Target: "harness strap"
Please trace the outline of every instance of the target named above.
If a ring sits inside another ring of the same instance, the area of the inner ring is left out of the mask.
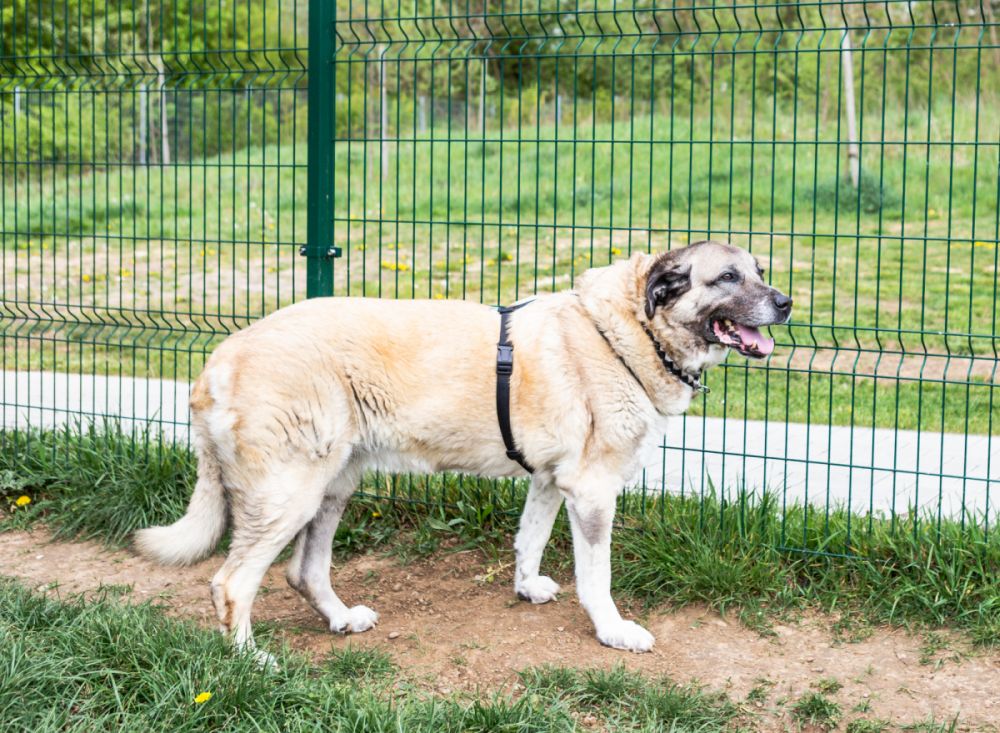
[[[497,376],[496,389],[496,407],[499,426],[508,458],[517,462],[531,475],[534,470],[517,447],[514,440],[510,420],[510,381],[514,364],[513,346],[508,339],[509,314],[532,301],[527,301],[516,305],[499,308],[501,320],[500,333],[497,351],[496,372]]]

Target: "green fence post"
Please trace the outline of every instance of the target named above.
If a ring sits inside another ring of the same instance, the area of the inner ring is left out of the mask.
[[[333,216],[335,106],[334,25],[336,8],[335,0],[309,0],[308,104],[307,197],[307,244],[300,249],[301,254],[307,257],[307,298],[333,295],[333,258],[340,255],[340,249],[333,244],[334,237]]]

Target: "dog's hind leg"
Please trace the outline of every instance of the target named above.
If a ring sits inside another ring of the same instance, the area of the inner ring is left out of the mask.
[[[332,541],[347,502],[354,491],[359,472],[352,467],[347,467],[329,486],[319,510],[311,521],[300,531],[292,558],[286,570],[286,577],[290,585],[298,591],[326,621],[331,631],[341,633],[366,631],[377,623],[378,615],[374,610],[362,605],[348,608],[333,591],[330,576]]]
[[[549,539],[555,518],[564,499],[554,485],[536,476],[532,480],[520,521],[519,530],[514,543],[516,554],[515,591],[519,598],[538,604],[555,600],[560,589],[559,585],[549,577],[538,575],[544,549]]]
[[[264,575],[279,553],[313,517],[321,505],[332,467],[312,461],[308,463],[272,470],[267,477],[247,486],[230,489],[232,520],[232,539],[227,559],[214,577],[212,583],[212,598],[223,632],[230,634],[237,648],[254,648],[250,622],[252,605]],[[340,468],[335,461],[332,470]]]

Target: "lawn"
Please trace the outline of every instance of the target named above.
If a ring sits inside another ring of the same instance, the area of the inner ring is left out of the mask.
[[[403,132],[387,145],[386,175],[381,175],[381,146],[375,139],[336,143],[335,237],[344,254],[335,263],[335,293],[387,297],[463,298],[493,303],[571,286],[578,273],[640,250],[657,250],[713,235],[752,248],[774,283],[796,299],[792,326],[774,331],[780,345],[766,372],[735,360],[710,378],[716,393],[697,409],[709,414],[994,433],[1000,425],[1000,401],[994,399],[997,301],[997,144],[967,114],[948,119],[948,104],[917,115],[887,108],[879,141],[863,145],[861,190],[845,185],[835,120],[818,114],[796,118],[777,108],[746,116],[641,115],[612,123],[578,119],[472,132],[455,123],[418,134]],[[4,368],[72,370],[190,379],[218,339],[278,307],[305,296],[305,263],[297,248],[305,239],[305,145],[287,144],[239,151],[172,167],[97,166],[85,172],[50,164],[4,180],[3,201]],[[767,399],[745,400],[746,382],[767,385]]]

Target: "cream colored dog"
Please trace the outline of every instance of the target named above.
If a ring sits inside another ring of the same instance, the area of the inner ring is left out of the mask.
[[[212,598],[223,628],[241,646],[252,646],[250,610],[262,577],[284,546],[297,538],[286,577],[336,632],[362,632],[376,625],[378,614],[365,606],[347,607],[331,589],[331,538],[363,471],[462,472],[494,476],[522,476],[526,471],[506,456],[495,409],[495,365],[500,319],[495,309],[466,302],[327,298],[306,301],[284,308],[225,340],[213,353],[191,393],[192,424],[199,461],[197,484],[185,516],[172,525],[141,530],[136,537],[139,551],[164,563],[188,564],[212,551],[230,521],[232,539],[228,557],[212,581]],[[652,648],[654,637],[636,623],[623,619],[611,598],[610,543],[616,497],[637,468],[640,445],[659,434],[662,417],[686,411],[703,370],[724,360],[731,346],[747,356],[766,356],[774,345],[756,329],[788,320],[791,300],[765,284],[753,256],[726,243],[704,242],[656,256],[641,254],[583,274],[574,290],[540,297],[512,314],[510,333],[515,355],[510,404],[513,437],[534,470],[516,541],[515,592],[535,604],[555,599],[560,587],[538,570],[559,507],[565,499],[573,536],[577,591],[603,645],[640,652]]]

